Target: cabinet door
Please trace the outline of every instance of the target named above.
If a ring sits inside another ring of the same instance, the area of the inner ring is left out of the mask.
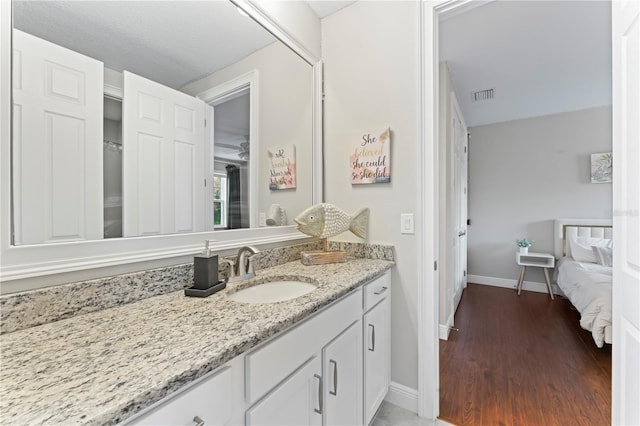
[[[263,399],[246,412],[246,425],[263,425],[286,426],[321,425],[323,412],[321,362],[318,357],[313,357]]]
[[[389,298],[386,298],[365,314],[363,326],[364,332],[364,350],[365,376],[364,380],[365,412],[365,424],[369,423],[387,394],[390,377],[390,335],[389,312]]]
[[[358,425],[363,424],[362,419],[363,392],[362,387],[362,328],[360,320],[353,324],[332,342],[323,349],[324,392],[325,408],[323,425]]]

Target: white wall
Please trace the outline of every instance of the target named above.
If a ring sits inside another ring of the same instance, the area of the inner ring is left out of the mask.
[[[590,153],[611,152],[611,106],[584,110],[470,128],[469,169],[469,213],[471,221],[468,232],[468,275],[502,278],[516,280],[520,269],[515,263],[515,239],[526,237],[536,241],[530,251],[553,253],[553,219],[562,217],[583,218],[612,218],[612,184],[590,184]],[[544,282],[541,268],[528,268],[526,281]]]
[[[312,67],[279,41],[257,51],[239,62],[180,88],[186,93],[194,95],[233,79],[252,70],[259,70],[258,159],[251,158],[251,162],[258,161],[258,212],[267,212],[270,205],[274,203],[279,204],[286,209],[288,221],[293,224],[292,219],[310,205],[312,200],[312,107],[313,73]],[[296,147],[297,188],[277,191],[269,190],[269,171],[270,165],[266,150],[288,145],[293,143]]]
[[[419,59],[420,19],[419,2],[410,1],[359,1],[322,20],[322,55],[324,63],[325,83],[324,149],[325,157],[325,200],[351,213],[362,207],[371,208],[369,241],[396,245],[396,266],[392,271],[392,304],[391,313],[392,347],[392,380],[413,389],[418,388],[418,267],[417,260],[418,236],[422,229],[421,217],[415,217],[415,235],[400,235],[400,213],[416,213],[418,208],[419,190],[418,159],[416,155],[419,144]],[[388,125],[391,129],[391,184],[351,185],[348,161],[352,133],[361,129],[376,128]],[[340,240],[357,240],[352,234],[339,235]]]
[[[260,9],[280,25],[288,34],[294,38],[305,48],[319,59],[321,50],[320,45],[320,20],[306,2],[302,1],[262,0],[249,0],[252,4]]]

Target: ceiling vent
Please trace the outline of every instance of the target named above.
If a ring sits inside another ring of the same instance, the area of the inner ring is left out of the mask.
[[[477,102],[481,101],[485,101],[494,99],[495,95],[495,88],[491,88],[489,89],[488,89],[477,91],[471,93],[472,101]]]

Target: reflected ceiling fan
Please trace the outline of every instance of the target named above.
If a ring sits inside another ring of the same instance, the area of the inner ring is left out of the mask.
[[[239,158],[243,160],[248,161],[250,156],[250,145],[249,140],[247,136],[245,136],[245,142],[241,142],[240,145],[240,149],[238,153]]]

